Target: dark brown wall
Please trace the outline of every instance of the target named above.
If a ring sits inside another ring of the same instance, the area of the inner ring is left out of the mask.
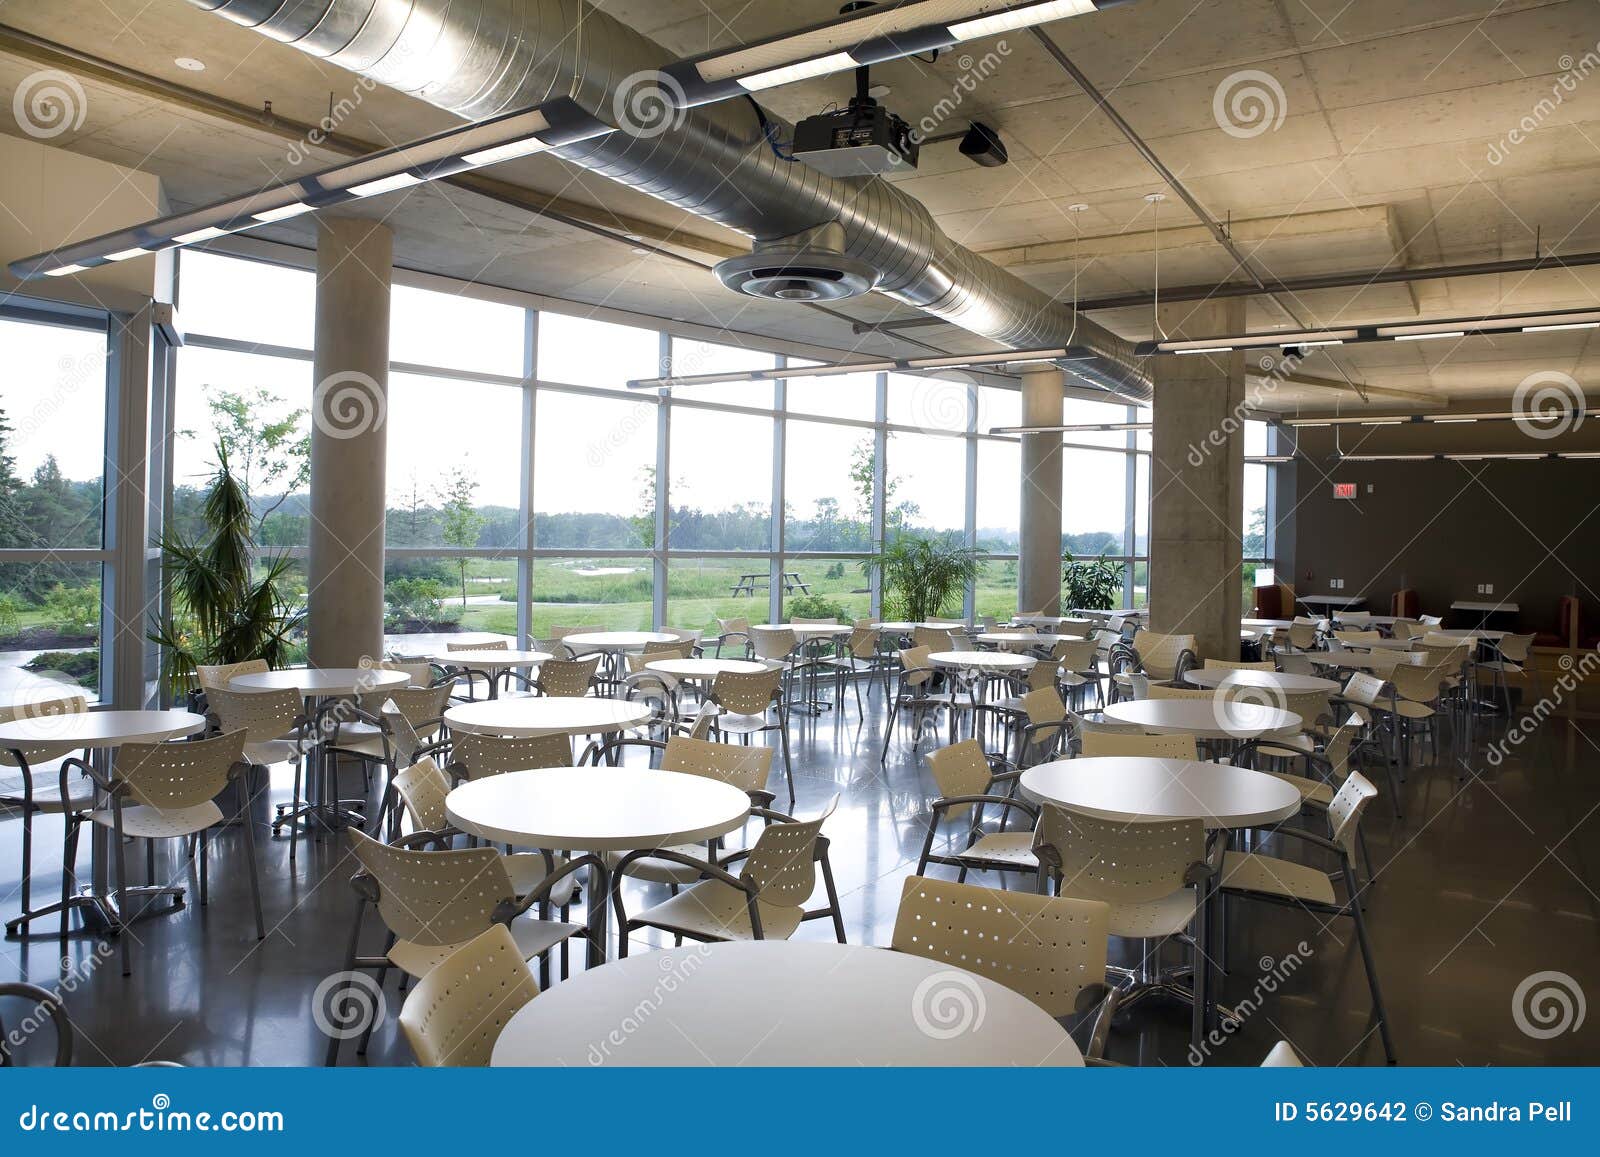
[[[1343,594],[1365,593],[1370,611],[1387,614],[1391,593],[1406,586],[1418,590],[1423,613],[1448,614],[1449,603],[1458,599],[1518,602],[1524,630],[1553,631],[1558,597],[1572,593],[1582,599],[1585,624],[1600,622],[1600,460],[1371,462],[1334,462],[1321,456],[1331,450],[1331,439],[1302,435],[1301,449],[1313,457],[1284,470],[1294,476],[1279,493],[1279,521],[1293,520],[1292,533],[1280,536],[1280,575],[1300,593],[1328,593],[1330,579],[1345,579]],[[1359,496],[1353,501],[1332,498],[1333,482],[1357,482]],[[1494,596],[1477,595],[1478,583],[1493,583]]]

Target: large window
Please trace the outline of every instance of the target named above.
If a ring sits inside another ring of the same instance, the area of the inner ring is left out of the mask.
[[[630,379],[657,377],[662,372],[659,337],[657,332],[571,315],[545,312],[539,315],[538,334],[537,378],[543,381],[564,383],[624,391]]]
[[[871,550],[874,433],[870,429],[791,419],[787,424],[785,458],[785,543],[790,551],[864,552]]]
[[[75,685],[94,699],[101,687],[102,572],[105,561],[104,497],[108,342],[105,320],[85,321],[82,326],[0,317],[0,350],[4,350],[5,372],[0,377],[0,691],[19,701],[55,695],[49,681]]]
[[[771,503],[773,420],[765,417],[673,406],[670,451],[671,475],[667,488],[670,499],[669,547],[673,550],[718,551],[767,551],[771,545]]]

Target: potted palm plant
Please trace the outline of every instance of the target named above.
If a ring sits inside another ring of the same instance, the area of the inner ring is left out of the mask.
[[[191,542],[176,532],[166,535],[161,542],[163,571],[169,597],[149,636],[163,651],[165,677],[171,698],[178,701],[197,688],[196,667],[202,664],[225,664],[260,658],[276,669],[289,660],[303,615],[291,607],[283,587],[292,561],[281,555],[261,560],[258,567],[255,526],[248,494],[230,468],[225,446],[218,444],[218,467],[203,498],[202,515],[209,536]]]
[[[900,533],[885,544],[882,552],[863,561],[862,570],[870,577],[877,573],[882,579],[882,612],[885,619],[922,622],[960,608],[967,587],[976,581],[980,562],[986,552],[981,548],[961,545],[947,537]]]

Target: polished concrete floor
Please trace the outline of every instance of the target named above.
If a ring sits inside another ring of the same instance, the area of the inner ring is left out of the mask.
[[[1600,998],[1600,723],[1551,720],[1496,767],[1485,756],[1496,729],[1481,736],[1470,776],[1431,766],[1412,770],[1401,791],[1405,819],[1397,819],[1384,782],[1364,828],[1376,870],[1367,912],[1402,1065],[1571,1064],[1600,1062],[1600,1016],[1590,1016],[1578,1030],[1549,1035],[1538,1016],[1559,1009],[1538,995],[1552,984]],[[140,922],[132,930],[133,975],[125,979],[105,940],[74,935],[64,962],[55,936],[0,942],[0,981],[20,978],[62,990],[79,1030],[78,1063],[119,1065],[158,1059],[193,1065],[301,1065],[321,1063],[327,1042],[312,1013],[318,983],[341,969],[355,902],[348,882],[354,867],[341,840],[303,844],[291,869],[286,838],[270,839],[257,828],[268,938],[255,940],[240,831],[221,833],[212,848],[210,905],[199,907],[188,865],[163,858],[157,874],[192,885],[188,907]],[[932,780],[898,735],[886,766],[880,766],[881,699],[858,724],[852,700],[846,713],[794,721],[792,739],[802,815],[841,793],[840,807],[827,826],[850,941],[883,945],[890,937],[902,879],[915,867]],[[1206,1063],[1256,1065],[1275,1040],[1285,1037],[1317,1065],[1382,1064],[1361,961],[1348,920],[1325,927],[1309,914],[1269,906],[1234,907],[1225,998],[1257,1007]],[[1188,1064],[1188,1019],[1178,1005],[1154,999],[1135,1007],[1113,1032],[1110,1056],[1132,1065]],[[9,918],[18,908],[20,822],[0,818],[0,915]],[[392,1018],[401,998],[391,975],[385,1020],[377,1029],[365,1064],[411,1063]],[[36,891],[47,896],[59,888],[59,825],[40,823]],[[803,925],[800,937],[829,938],[826,920]],[[0,1018],[12,1026],[26,1009],[0,1001]],[[273,779],[274,798],[287,798],[289,775],[283,768]],[[368,946],[375,951],[380,931],[369,916]],[[363,1063],[346,1044],[345,1063]],[[1525,1012],[1513,1006],[1521,986]]]

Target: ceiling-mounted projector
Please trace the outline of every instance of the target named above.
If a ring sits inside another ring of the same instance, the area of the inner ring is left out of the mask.
[[[794,158],[832,177],[874,176],[916,168],[919,145],[906,122],[870,98],[857,96],[845,109],[813,116],[799,122],[794,131],[792,154]]]

